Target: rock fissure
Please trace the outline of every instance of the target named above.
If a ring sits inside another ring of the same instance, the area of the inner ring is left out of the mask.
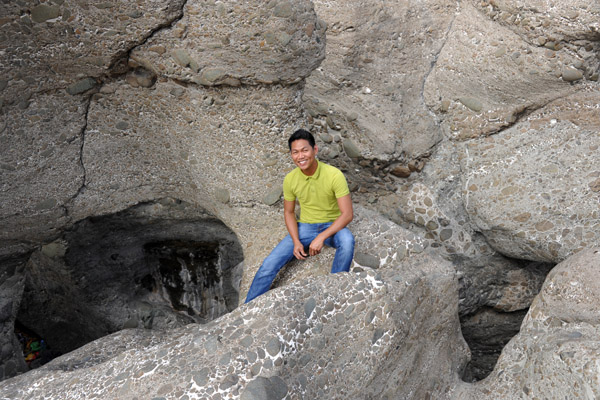
[[[70,200],[72,202],[85,191],[86,185],[86,171],[84,159],[86,132],[88,124],[89,113],[92,101],[92,97],[91,96],[85,100],[87,102],[83,118],[83,125],[80,132],[80,144],[79,165],[82,171],[81,183],[77,191]],[[66,213],[68,216],[68,207],[65,207]]]
[[[140,40],[132,44],[129,48],[124,50],[121,52],[114,55],[113,59],[107,70],[116,72],[117,76],[127,72],[127,70],[123,71],[119,64],[127,65],[129,59],[132,51],[136,48],[145,44],[157,34],[164,30],[172,27],[185,16],[185,12],[184,12],[186,5],[189,0],[181,0],[182,2],[180,9],[179,8],[180,13],[173,16],[173,18],[151,29],[148,34],[140,38]]]

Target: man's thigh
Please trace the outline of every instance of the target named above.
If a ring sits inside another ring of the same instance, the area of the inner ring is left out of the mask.
[[[343,228],[343,229],[339,231],[325,241],[325,244],[330,247],[336,248],[343,247],[347,247],[354,246],[354,242],[355,240],[353,235],[351,231],[347,228]]]

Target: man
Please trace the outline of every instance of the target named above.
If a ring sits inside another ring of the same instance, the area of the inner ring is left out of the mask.
[[[297,167],[286,176],[283,183],[284,201],[284,221],[289,234],[282,240],[264,261],[255,276],[246,298],[246,303],[269,290],[272,283],[280,269],[294,258],[302,260],[320,253],[324,245],[336,248],[331,273],[349,271],[354,252],[354,237],[346,226],[353,220],[353,209],[349,190],[345,177],[339,169],[319,161],[315,157],[318,151],[313,135],[308,131],[301,129],[293,133],[288,141],[291,157]],[[296,201],[300,204],[301,210],[300,219],[296,221],[295,210]]]

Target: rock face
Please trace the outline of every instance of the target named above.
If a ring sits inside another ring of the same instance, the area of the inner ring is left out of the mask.
[[[291,398],[447,398],[452,377],[456,378],[467,351],[460,334],[455,297],[457,289],[455,273],[450,263],[422,253],[398,264],[398,269],[329,275],[318,279],[312,278],[270,292],[214,322],[203,326],[189,325],[168,334],[143,330],[125,330],[99,340],[58,359],[41,368],[3,383],[0,394],[11,398],[41,398],[47,396],[56,399],[85,397],[92,398],[154,398],[174,395],[214,399],[232,396],[240,399]],[[35,380],[38,387],[27,387],[22,380]]]
[[[595,329],[585,303],[552,297],[550,288],[560,284],[556,273],[526,314],[548,271],[557,263],[576,271],[599,244],[598,92],[598,6],[588,2],[452,1],[191,1],[83,2],[78,0],[1,2],[0,12],[0,379],[28,370],[14,328],[22,325],[47,339],[61,353],[112,333],[24,377],[1,384],[3,397],[34,397],[67,382],[74,391],[59,390],[70,399],[87,386],[109,397],[133,398],[140,388],[157,397],[183,397],[188,390],[216,397],[220,390],[242,398],[317,398],[345,392],[345,398],[476,398],[540,397],[533,382],[544,372],[544,397],[557,398],[597,395],[589,367],[598,362],[593,343],[586,339]],[[292,168],[285,140],[300,126],[316,133],[320,159],[340,168],[347,177],[356,211],[351,227],[357,239],[354,274],[329,277],[333,249],[305,262],[292,262],[276,279],[275,292],[249,306],[237,308],[262,260],[286,233],[282,220],[281,181]],[[527,313],[526,323],[488,379],[473,385],[458,381],[484,378]],[[557,317],[535,320],[550,297]],[[593,272],[575,280],[583,292],[593,290]],[[473,359],[468,363],[457,327],[459,319]],[[545,359],[545,345],[568,346]],[[84,381],[105,373],[110,382]],[[176,346],[192,343],[201,355]],[[561,385],[565,376],[580,386]],[[177,351],[189,354],[190,361],[176,357]],[[527,357],[531,370],[523,370],[522,357]],[[80,374],[67,371],[89,366]]]
[[[600,324],[598,317],[599,292],[597,275],[600,264],[600,248],[590,248],[582,251],[555,267],[548,277],[539,295],[534,301],[521,327],[521,331],[508,345],[503,352],[494,371],[488,378],[476,385],[463,386],[454,393],[455,398],[470,399],[524,398],[534,398],[543,396],[555,399],[562,398],[579,398],[592,399],[600,396],[597,368],[598,342],[598,331]]]
[[[594,185],[600,176],[598,146],[600,142],[600,134],[595,130],[582,129],[571,122],[541,121],[533,119],[530,123],[521,124],[489,139],[473,141],[466,148],[462,167],[469,171],[463,178],[465,191],[465,206],[473,221],[491,245],[499,251],[514,258],[553,262],[559,262],[575,252],[599,241],[600,215],[597,190]]]
[[[308,2],[271,1],[240,4],[233,2],[187,2],[184,11],[184,16],[169,29],[161,31],[133,51],[130,56],[131,61],[159,75],[186,82],[192,82],[207,86],[220,85],[239,86],[243,84],[276,83],[280,82],[286,84],[297,83],[308,76],[320,63],[324,57],[325,23],[316,19],[312,5]]]

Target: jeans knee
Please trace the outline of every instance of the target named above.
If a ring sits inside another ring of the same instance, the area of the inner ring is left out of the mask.
[[[353,234],[348,230],[344,231],[346,232],[343,231],[339,238],[339,243],[340,247],[349,249],[353,249],[355,245],[355,239]]]

